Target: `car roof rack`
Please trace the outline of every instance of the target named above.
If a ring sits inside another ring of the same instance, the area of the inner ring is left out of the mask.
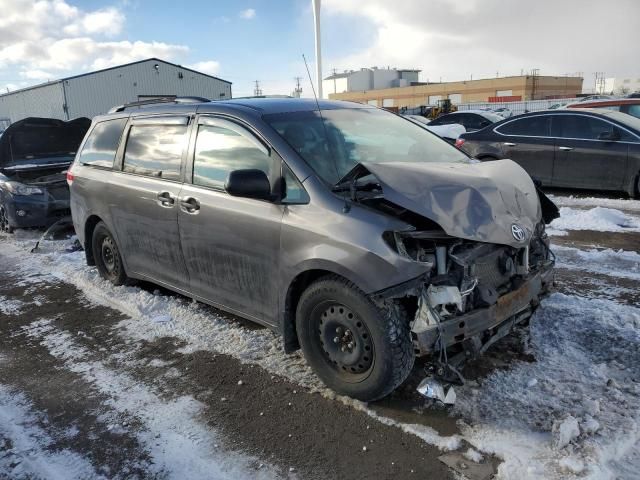
[[[204,97],[190,96],[177,97],[171,96],[166,97],[159,97],[143,100],[113,107],[108,113],[115,113],[124,111],[133,108],[142,108],[159,104],[173,103],[178,104],[203,103],[212,101]]]

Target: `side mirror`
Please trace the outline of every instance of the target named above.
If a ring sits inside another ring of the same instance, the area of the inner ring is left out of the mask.
[[[271,186],[268,177],[262,170],[256,169],[241,169],[230,172],[225,183],[225,189],[230,195],[235,196],[270,201],[274,198],[271,192]]]
[[[607,131],[601,132],[598,136],[598,140],[609,141],[616,141],[620,139],[620,136],[618,132],[614,130],[610,130],[612,131]]]

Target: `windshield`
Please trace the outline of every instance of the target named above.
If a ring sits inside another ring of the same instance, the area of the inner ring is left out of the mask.
[[[289,113],[265,115],[264,119],[278,132],[323,179],[333,185],[337,182],[359,163],[364,162],[380,163],[387,162],[469,162],[468,157],[457,149],[421,127],[394,114],[381,110],[368,108],[322,110],[322,117],[327,128],[323,128],[322,119],[317,111],[293,112]]]

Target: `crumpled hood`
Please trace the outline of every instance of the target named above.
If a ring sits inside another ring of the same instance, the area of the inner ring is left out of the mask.
[[[542,218],[540,202],[536,188],[529,175],[519,166],[510,159],[478,163],[399,163],[361,163],[364,167],[378,179],[385,198],[389,201],[438,223],[448,235],[470,240],[508,245],[518,248],[528,244],[536,225]],[[520,229],[524,230],[524,239],[518,240]]]

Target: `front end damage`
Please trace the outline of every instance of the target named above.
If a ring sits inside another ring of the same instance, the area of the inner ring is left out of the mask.
[[[558,216],[557,207],[538,190],[525,172],[512,162],[506,161],[500,173],[484,164],[466,166],[470,170],[425,166],[407,168],[413,175],[402,175],[390,164],[361,167],[351,181],[371,175],[379,188],[368,187],[356,198],[358,202],[406,221],[411,227],[404,231],[386,232],[385,240],[399,255],[425,265],[426,274],[412,281],[375,293],[372,298],[379,303],[400,303],[408,314],[416,356],[432,355],[437,375],[450,379],[462,379],[455,368],[465,360],[479,355],[497,340],[511,331],[515,325],[527,321],[554,282],[554,258],[544,226]],[[413,184],[419,172],[423,174],[422,189]],[[450,198],[438,197],[438,191],[447,193]],[[444,207],[448,202],[450,215]]]
[[[519,248],[458,239],[436,231],[412,231],[393,234],[395,246],[401,254],[425,264],[429,272],[414,281],[376,293],[374,297],[377,302],[399,302],[408,313],[416,356],[432,355],[442,377],[465,360],[481,354],[496,341],[510,332],[514,326],[529,319],[543,296],[549,292],[554,280],[554,259],[545,230],[544,222],[539,222],[528,245]]]

